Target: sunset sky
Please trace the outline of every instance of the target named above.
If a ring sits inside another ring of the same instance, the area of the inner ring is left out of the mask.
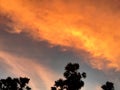
[[[71,62],[80,64],[80,72],[87,72],[87,77],[85,80],[85,85],[81,90],[101,90],[100,86],[106,82],[106,81],[110,81],[114,82],[115,86],[115,90],[120,90],[120,1],[118,0],[0,0],[0,78],[5,78],[8,76],[14,77],[25,76],[30,78],[30,85],[33,90],[50,90],[51,85],[54,85],[54,81],[58,79],[63,77],[64,68],[67,63]]]

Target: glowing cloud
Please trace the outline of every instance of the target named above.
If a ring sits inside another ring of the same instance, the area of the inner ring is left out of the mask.
[[[18,33],[22,32],[26,32],[27,33],[35,39],[48,41],[50,44],[57,45],[64,47],[71,47],[75,49],[77,51],[81,50],[81,49],[87,52],[89,52],[90,56],[92,59],[88,61],[94,68],[102,69],[107,68],[105,69],[115,68],[116,70],[120,70],[120,65],[119,67],[120,61],[119,62],[120,57],[120,47],[119,49],[120,43],[120,29],[119,25],[120,21],[119,17],[120,15],[115,8],[115,6],[118,2],[109,2],[109,0],[103,1],[105,0],[101,0],[101,2],[97,3],[97,2],[93,0],[95,2],[91,2],[88,0],[76,0],[74,1],[70,0],[64,1],[66,0],[50,0],[52,1],[46,0],[30,0],[32,1],[26,0],[10,0],[4,1],[6,0],[1,0],[1,6],[0,4],[1,13],[6,14],[15,22],[13,26],[18,27],[14,32]],[[22,29],[18,30],[19,27],[26,28],[28,29]],[[112,5],[112,8],[110,3],[115,4],[115,5]],[[116,11],[115,13],[113,12],[114,8]]]

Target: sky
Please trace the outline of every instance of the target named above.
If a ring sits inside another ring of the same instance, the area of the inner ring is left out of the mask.
[[[120,47],[119,49],[120,43],[120,25],[119,27],[120,19],[120,0],[0,0],[0,78],[5,78],[8,76],[17,77],[21,76],[30,78],[30,85],[33,90],[50,90],[50,87],[54,85],[54,81],[58,79],[63,77],[64,68],[66,64],[70,62],[75,63],[80,63],[80,72],[86,72],[88,77],[84,80],[86,85],[81,90],[101,90],[100,86],[107,81],[114,82],[116,90],[119,90],[120,86]]]

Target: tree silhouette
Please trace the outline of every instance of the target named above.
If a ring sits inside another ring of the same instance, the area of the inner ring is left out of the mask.
[[[114,84],[111,82],[107,81],[106,84],[101,86],[102,89],[105,90],[116,90],[114,88]]]
[[[63,75],[64,75],[65,79],[66,80],[60,79],[56,81],[55,80],[55,84],[54,87],[51,87],[51,90],[80,90],[84,85],[84,81],[83,83],[82,78],[86,78],[86,74],[84,71],[82,74],[76,70],[80,69],[79,68],[79,64],[77,63],[68,63],[65,68],[65,71]]]
[[[26,78],[27,77],[21,78],[23,77],[18,78],[14,78],[8,77],[5,79],[1,79],[0,82],[0,90],[30,90],[32,89],[28,86],[26,85],[28,84],[30,79]]]

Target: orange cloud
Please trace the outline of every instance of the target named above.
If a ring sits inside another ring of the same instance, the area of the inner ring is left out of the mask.
[[[64,47],[70,47],[74,48],[74,50],[78,51],[82,49],[83,50],[87,52],[89,52],[90,56],[92,59],[88,61],[94,68],[96,68],[104,70],[104,68],[108,69],[115,68],[116,70],[120,70],[120,65],[119,67],[120,61],[119,62],[120,57],[120,47],[119,49],[120,43],[120,29],[119,25],[120,21],[119,17],[120,15],[117,11],[115,13],[111,10],[115,7],[111,7],[111,3],[109,2],[105,2],[105,4],[102,0],[99,6],[96,1],[92,2],[88,0],[85,1],[83,0],[80,1],[78,0],[73,1],[69,0],[66,2],[63,0],[52,0],[51,2],[48,0],[41,0],[43,1],[35,0],[30,0],[32,1],[26,0],[10,0],[4,1],[6,0],[1,0],[1,7],[2,11],[1,12],[9,15],[15,23],[14,27],[18,26],[17,27],[28,28],[26,29],[21,29],[19,30],[15,28],[14,34],[15,33],[21,32],[25,32],[27,33],[35,39],[48,41],[50,44],[54,45],[58,45]]]

